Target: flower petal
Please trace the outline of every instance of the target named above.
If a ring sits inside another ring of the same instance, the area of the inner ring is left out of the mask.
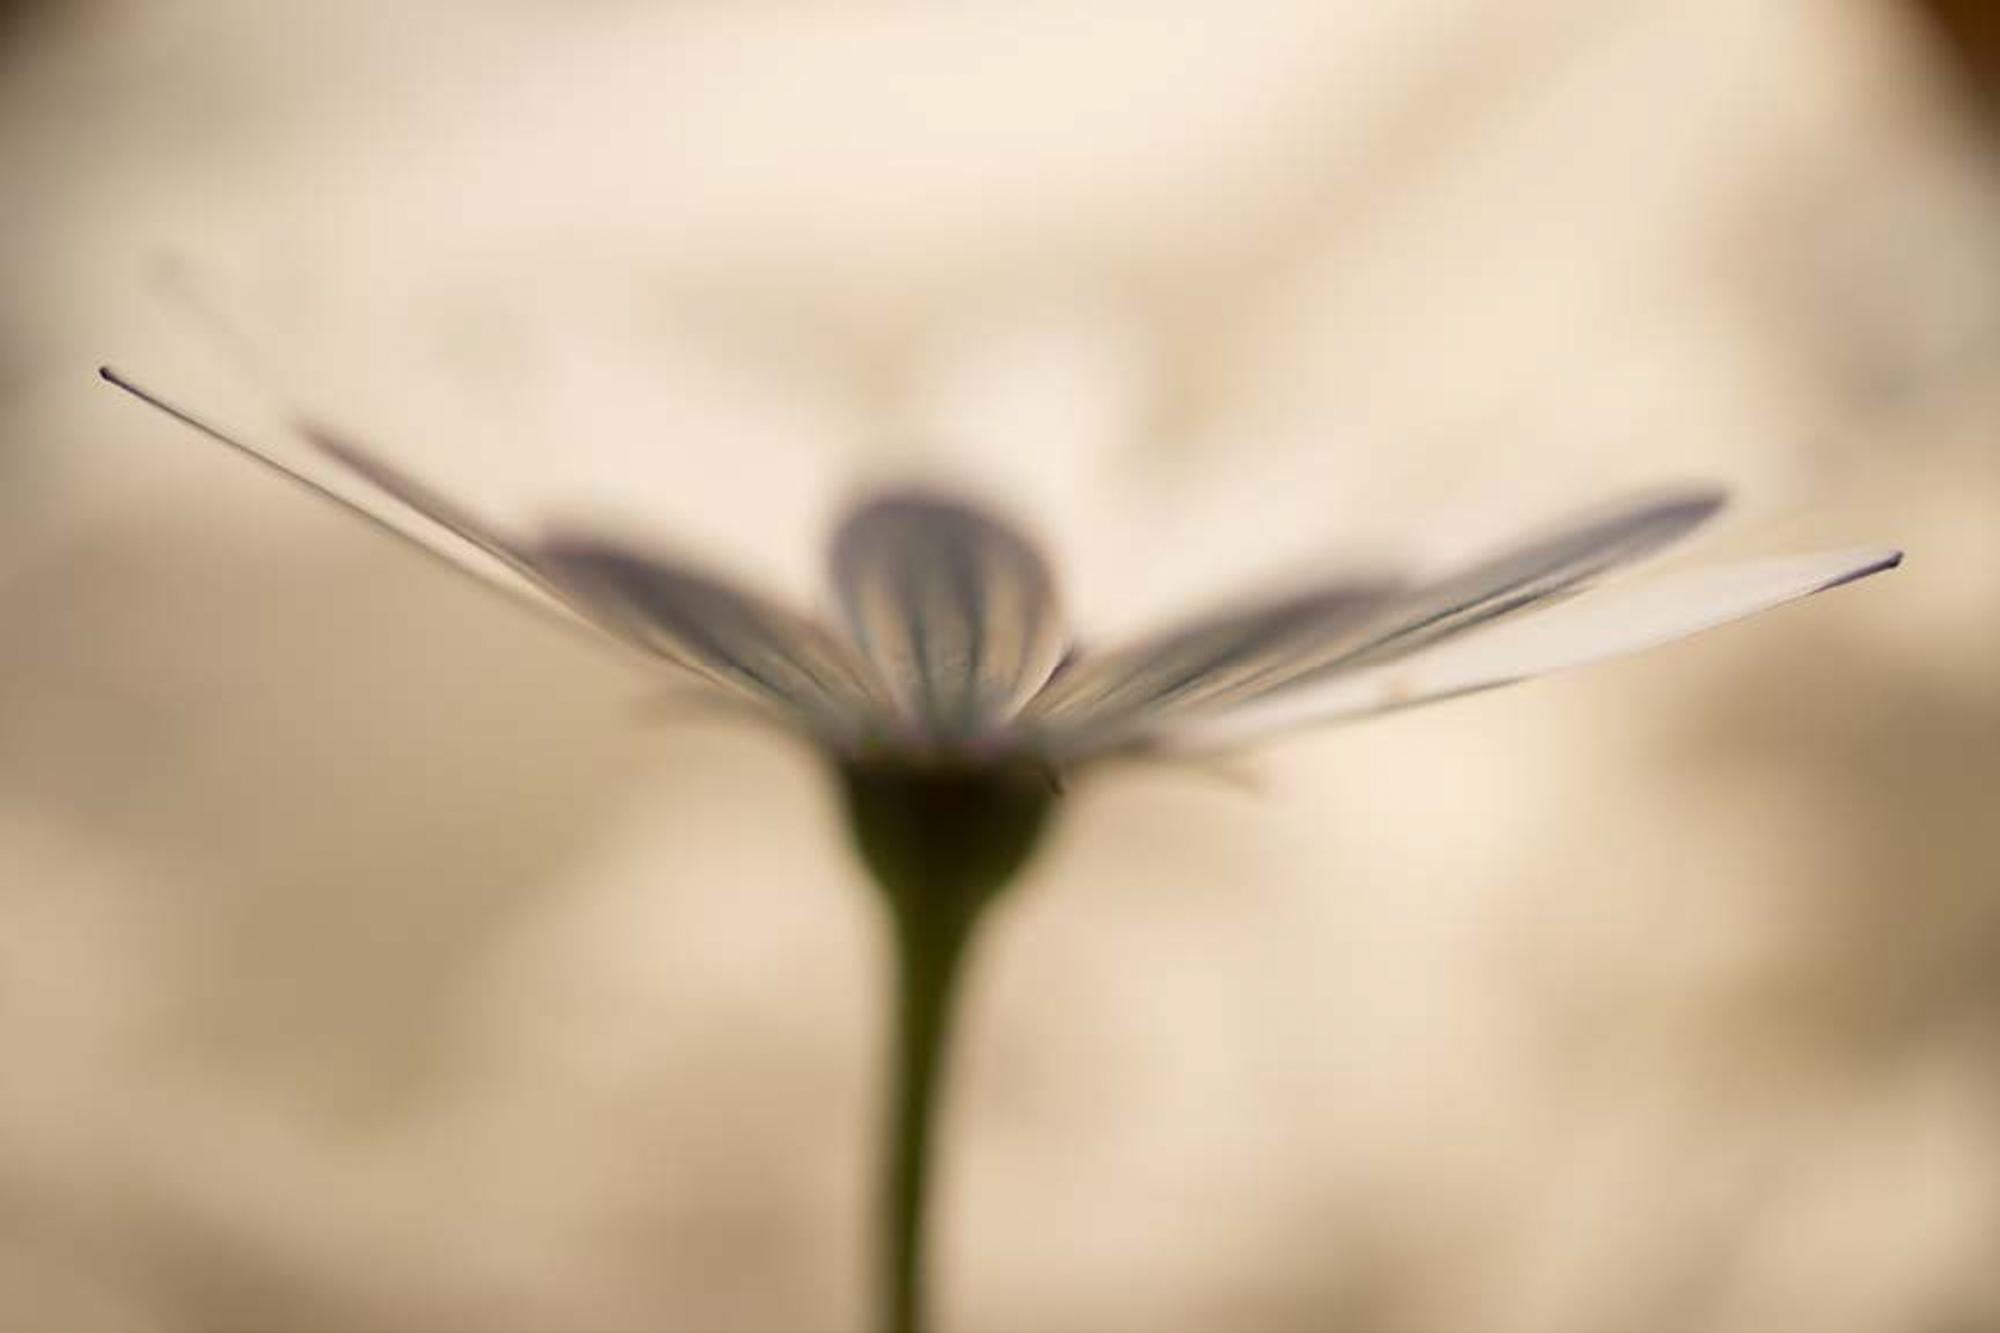
[[[960,501],[920,492],[897,492],[864,503],[845,518],[831,546],[831,575],[850,633],[906,715],[933,738],[954,739],[983,735],[1005,721],[1054,671],[1064,652],[1064,633],[1054,581],[1042,557],[1027,539],[995,517]]]
[[[1442,644],[1412,657],[1331,678],[1322,685],[1289,691],[1178,732],[1164,729],[1159,739],[1169,748],[1229,748],[1294,728],[1412,706],[1478,691],[1646,649],[1898,566],[1903,556],[1891,548],[1867,549],[1763,560],[1685,572],[1604,591]]]
[[[1595,576],[1652,555],[1692,532],[1720,511],[1727,496],[1718,488],[1702,487],[1658,495],[1586,515],[1414,591],[1387,616],[1383,627],[1356,650],[1320,665],[1314,672],[1351,669],[1396,660],[1453,637],[1575,591]]]
[[[1153,733],[1190,714],[1213,714],[1318,680],[1393,661],[1573,591],[1598,573],[1656,552],[1716,514],[1725,497],[1715,488],[1688,488],[1593,512],[1445,577],[1400,593],[1388,581],[1354,581],[1215,619],[1134,647],[1060,677],[1033,710],[1050,722],[1052,748],[1098,750],[1130,736]]]
[[[391,520],[334,487],[144,387],[110,367],[100,367],[100,377],[144,403],[333,504],[376,529],[390,535],[518,604],[573,632],[593,629],[542,580],[512,541],[382,463],[310,429],[305,432],[314,443],[375,484],[380,489],[444,530],[447,540],[439,541],[437,533],[417,531]],[[495,570],[487,562],[496,562],[503,568]],[[470,545],[477,555],[462,549]]]
[[[300,421],[294,426],[309,443],[388,496],[537,585],[545,583],[518,540],[502,535],[498,530],[442,494],[365,449],[315,423]]]
[[[1082,744],[1140,723],[1146,725],[1223,698],[1287,663],[1315,663],[1373,621],[1400,585],[1387,579],[1356,576],[1335,581],[1291,595],[1253,602],[1248,608],[1217,613],[1100,655],[1088,655],[1053,679],[1028,705],[1029,720],[1060,738],[1058,745]]]
[[[797,716],[817,738],[840,744],[856,742],[883,710],[865,681],[865,670],[841,641],[815,621],[690,568],[597,536],[557,534],[536,548],[532,563],[561,591],[609,631],[653,653],[753,699]]]

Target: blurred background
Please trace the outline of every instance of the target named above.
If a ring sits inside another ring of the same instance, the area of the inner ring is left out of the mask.
[[[859,1330],[884,946],[814,756],[725,719],[648,708],[653,686],[98,383],[106,360],[292,457],[276,402],[302,402],[503,521],[581,516],[808,598],[839,505],[872,478],[916,471],[976,486],[1040,533],[1091,640],[1316,560],[1435,558],[1642,482],[1716,477],[1739,501],[1700,557],[1894,542],[1905,570],[1635,660],[1276,746],[1249,794],[1172,769],[1088,780],[980,957],[960,1047],[940,1216],[941,1322],[950,1329],[1580,1333],[1792,1329],[1972,1333],[2000,1316],[2000,96],[1989,8],[1839,0],[1473,0],[1035,4],[13,0],[0,18],[0,1328],[134,1330]]]

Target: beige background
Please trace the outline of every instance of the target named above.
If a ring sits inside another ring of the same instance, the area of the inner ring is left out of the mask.
[[[882,943],[812,756],[714,717],[649,715],[647,684],[109,391],[90,372],[108,358],[282,448],[270,393],[302,400],[503,519],[567,512],[635,529],[805,598],[840,501],[873,476],[944,472],[1014,507],[1058,554],[1079,622],[1092,638],[1311,560],[1436,558],[1632,482],[1715,476],[1741,497],[1707,555],[1899,542],[1904,571],[1629,663],[1282,744],[1251,795],[1175,770],[1088,781],[982,957],[962,1049],[942,1218],[943,1322],[969,1330],[1963,1331],[2000,1326],[2000,834],[1999,154],[1913,15],[1828,0],[1010,5],[43,1],[0,23],[0,1327],[57,1330],[856,1330]],[[252,351],[228,355],[179,292],[192,286]]]

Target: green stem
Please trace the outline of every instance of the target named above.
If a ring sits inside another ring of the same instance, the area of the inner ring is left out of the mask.
[[[922,1333],[928,1326],[926,1223],[938,1097],[944,1077],[958,979],[977,916],[977,904],[970,910],[925,911],[906,903],[894,911],[898,975],[893,1056],[894,1087],[884,1153],[885,1178],[881,1305],[884,1333]]]
[[[1056,793],[1046,771],[1021,761],[955,765],[850,761],[838,769],[856,848],[884,896],[892,924],[896,987],[890,1094],[882,1161],[880,1307],[885,1333],[922,1333],[927,1326],[926,1216],[934,1129],[947,1061],[954,999],[960,973],[985,907],[1015,878],[1039,840]]]

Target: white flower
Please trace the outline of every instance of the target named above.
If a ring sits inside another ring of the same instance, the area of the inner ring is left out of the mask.
[[[483,559],[517,597],[610,637],[806,735],[836,765],[853,838],[889,909],[896,982],[888,1119],[883,1143],[878,1296],[883,1328],[914,1333],[926,1327],[924,1224],[932,1133],[958,975],[987,905],[1014,879],[1037,845],[1064,773],[1108,757],[1246,743],[1277,729],[1421,704],[1647,646],[1895,566],[1899,552],[1874,549],[1738,565],[1569,600],[1603,575],[1681,539],[1722,507],[1721,491],[1697,488],[1650,498],[1569,523],[1442,577],[1410,582],[1370,575],[1334,575],[1287,595],[1246,594],[1236,606],[1103,653],[1078,650],[1064,618],[1055,577],[1033,542],[1005,520],[965,499],[922,490],[891,490],[857,504],[836,526],[827,566],[837,617],[822,622],[678,561],[592,531],[552,531],[533,538],[500,532],[374,455],[306,424],[300,433],[391,500],[430,521],[425,539],[105,371],[107,379],[462,568]]]
[[[1656,495],[1578,519],[1444,576],[1416,581],[1334,573],[1308,589],[1273,596],[1249,590],[1235,604],[1151,637],[1100,651],[1080,651],[1064,618],[1056,577],[1033,542],[1008,521],[967,499],[925,490],[887,491],[856,505],[838,524],[827,563],[835,617],[823,621],[672,559],[592,531],[558,529],[531,538],[498,531],[373,454],[313,426],[301,430],[320,449],[438,530],[420,545],[465,569],[464,554],[481,553],[511,572],[510,589],[641,651],[664,667],[787,724],[841,762],[947,768],[1033,765],[1053,776],[1106,757],[1240,746],[1288,729],[1437,701],[1651,646],[1894,567],[1902,553],[1881,547],[1741,563],[1595,591],[1597,579],[1685,537],[1722,508],[1722,491],[1700,487]],[[353,503],[106,372],[107,378],[354,509]]]

